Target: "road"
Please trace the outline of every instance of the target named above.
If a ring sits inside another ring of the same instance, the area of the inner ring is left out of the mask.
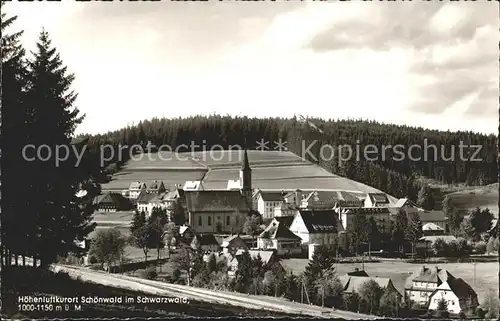
[[[293,302],[280,298],[257,296],[252,296],[239,293],[219,291],[215,291],[149,280],[117,274],[110,274],[103,272],[90,270],[79,267],[63,265],[53,265],[52,268],[55,272],[62,271],[67,273],[74,278],[79,277],[83,280],[114,287],[127,289],[156,295],[185,298],[200,301],[219,304],[226,304],[251,309],[259,309],[301,315],[326,318],[359,319],[378,319],[377,317],[345,311],[334,310],[317,306]]]

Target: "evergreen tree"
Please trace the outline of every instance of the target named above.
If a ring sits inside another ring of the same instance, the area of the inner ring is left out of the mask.
[[[155,246],[157,250],[157,259],[160,260],[160,251],[164,246],[163,238],[165,230],[165,226],[168,221],[167,211],[162,208],[156,207],[152,209],[152,212],[147,221],[147,224],[150,225],[152,234],[151,236],[150,245]]]
[[[415,250],[415,246],[422,236],[423,236],[422,223],[420,220],[419,215],[419,214],[415,212],[410,215],[410,217],[406,231],[406,239],[411,242],[412,246],[412,256],[414,256]]]
[[[5,258],[4,266],[9,266],[11,262],[11,255],[16,254],[16,264],[18,255],[28,255],[33,254],[29,246],[35,242],[34,235],[29,233],[29,227],[35,224],[26,224],[34,219],[23,197],[29,193],[29,177],[25,169],[26,163],[22,157],[22,149],[26,145],[28,116],[26,110],[24,91],[26,87],[26,71],[24,59],[25,52],[20,42],[23,31],[9,32],[11,28],[17,19],[17,16],[8,17],[4,10],[6,2],[0,2],[1,12],[1,46],[2,50],[1,63],[2,86],[0,85],[2,114],[0,142],[1,140],[1,157],[2,185],[10,188],[2,188],[2,225],[1,234],[2,258]]]
[[[82,241],[95,228],[91,221],[92,208],[89,201],[90,195],[86,198],[80,198],[76,195],[83,185],[92,186],[91,194],[98,190],[98,185],[91,178],[98,165],[86,164],[82,167],[72,150],[72,136],[77,126],[83,119],[84,115],[74,106],[76,95],[71,89],[74,76],[68,72],[55,48],[53,48],[47,32],[42,31],[33,56],[28,62],[28,83],[26,95],[27,111],[31,119],[28,132],[28,141],[36,147],[48,146],[52,155],[62,146],[68,150],[68,159],[58,164],[53,157],[46,161],[41,160],[41,156],[31,163],[27,170],[31,178],[31,195],[28,201],[36,218],[36,228],[31,232],[36,235],[35,256],[40,258],[41,266],[45,267],[56,260],[58,255],[65,256],[70,252],[80,254],[84,251],[74,241]],[[84,147],[76,145],[77,150]]]
[[[422,186],[418,194],[418,197],[417,204],[421,207],[426,210],[431,210],[434,208],[435,202],[433,192],[430,186],[429,185],[425,185],[423,186]]]
[[[406,232],[408,225],[408,219],[406,211],[404,209],[400,209],[397,214],[393,224],[392,223],[391,229],[392,241],[399,246],[399,250],[401,253],[404,246],[406,233]]]
[[[377,222],[373,216],[372,216],[368,219],[367,226],[367,240],[369,243],[369,253],[371,257],[371,253],[372,247],[374,242],[379,242],[381,237],[381,235]]]
[[[359,254],[360,245],[368,240],[368,222],[366,218],[366,215],[361,214],[354,215],[353,224],[353,228],[350,234],[351,241],[350,244],[353,251],[356,255],[360,255]]]
[[[443,200],[442,207],[442,208],[447,218],[447,225],[451,233],[452,233],[457,236],[458,230],[459,232],[461,221],[462,223],[462,218],[453,204],[451,198],[447,194]]]

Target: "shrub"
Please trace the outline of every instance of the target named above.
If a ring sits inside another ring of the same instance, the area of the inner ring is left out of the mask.
[[[462,310],[459,314],[459,318],[462,319],[466,319],[466,315]]]
[[[176,268],[172,271],[172,277],[171,279],[173,283],[177,283],[179,281],[181,274],[181,273],[180,269]]]
[[[486,313],[481,307],[478,307],[475,312],[476,316],[481,319],[483,319],[485,317]]]
[[[487,244],[481,240],[474,245],[474,248],[477,254],[485,254],[486,252]]]
[[[144,270],[141,270],[140,274],[142,278],[149,279],[147,280],[152,280],[156,279],[158,275],[156,269],[156,267],[149,267]]]
[[[98,263],[98,262],[95,256],[91,255],[90,255],[88,260],[89,264],[94,264]]]

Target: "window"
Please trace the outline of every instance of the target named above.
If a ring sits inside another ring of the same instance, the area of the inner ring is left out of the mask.
[[[226,225],[230,225],[230,216],[227,216],[226,219]]]
[[[202,224],[202,218],[203,217],[199,216],[198,221],[199,226],[203,225]]]
[[[210,215],[208,218],[208,226],[211,226],[212,222]]]

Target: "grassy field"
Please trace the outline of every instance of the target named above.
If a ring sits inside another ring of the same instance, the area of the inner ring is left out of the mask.
[[[118,222],[116,223],[125,222],[131,222],[133,217],[134,213],[133,211],[124,211],[122,212],[95,212],[93,215],[93,221],[99,224],[99,222]]]
[[[181,155],[187,154],[197,160],[197,162],[208,167],[221,165],[232,166],[241,164],[244,153],[240,150],[221,151],[213,150],[215,151],[187,153],[181,153]],[[308,162],[291,152],[249,150],[247,153],[250,165],[267,165],[287,163],[308,164]]]
[[[464,190],[459,191],[449,194],[453,204],[462,212],[469,212],[473,209],[477,207],[484,208],[488,208],[494,213],[498,216],[498,200],[499,196],[498,191],[498,183],[485,186],[465,188]]]
[[[498,293],[498,263],[494,262],[488,262],[486,263],[476,263],[476,277],[474,286],[474,267],[473,263],[457,263],[427,264],[426,266],[432,267],[436,266],[447,269],[453,276],[463,279],[473,287],[477,293],[480,303],[491,288]],[[377,263],[364,263],[365,270],[370,276],[389,277],[397,289],[403,294],[404,284],[409,274],[418,269],[421,265],[414,264],[398,261],[384,261]],[[308,263],[308,259],[288,259],[282,261],[283,267],[287,270],[292,270],[295,275],[303,272]],[[338,275],[342,275],[352,271],[356,268],[362,269],[362,263],[354,264],[338,264]]]

